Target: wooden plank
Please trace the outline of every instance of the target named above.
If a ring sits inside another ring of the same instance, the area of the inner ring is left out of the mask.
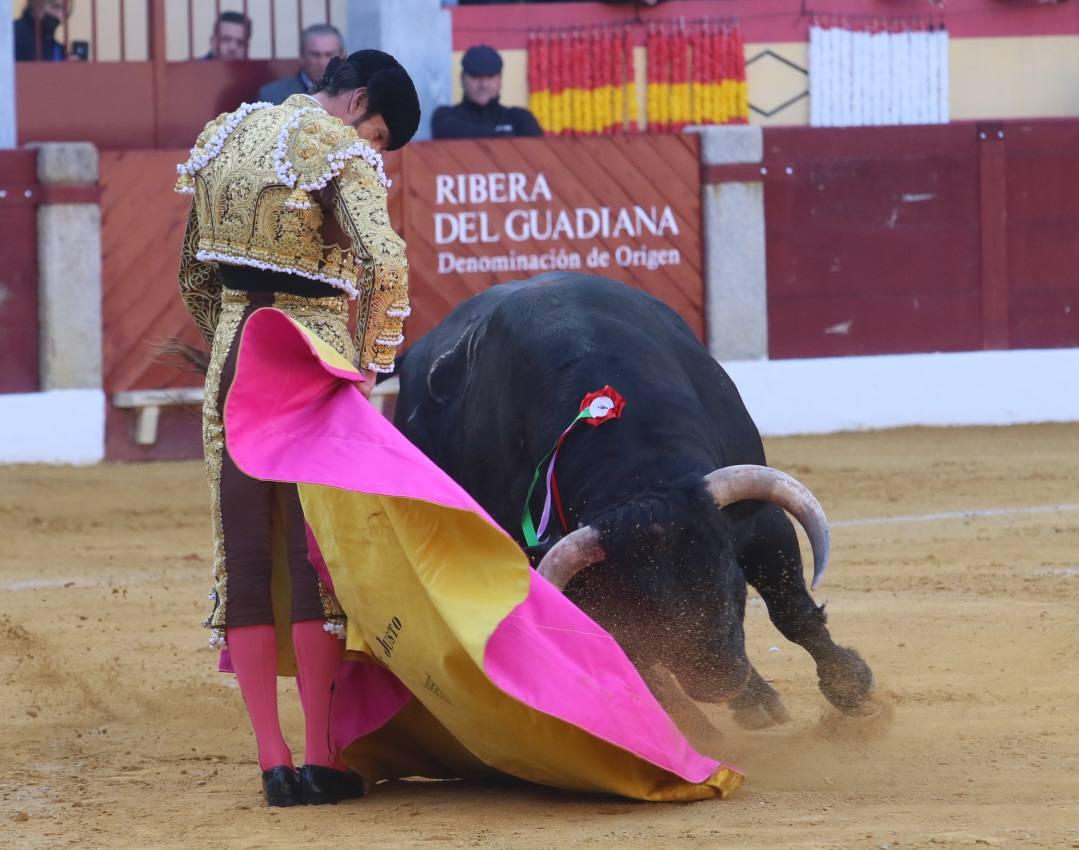
[[[1010,295],[1009,328],[1009,340],[1011,347],[1016,349],[1037,348],[1079,347],[1079,288],[1073,280],[1069,286],[1012,291]]]
[[[3,261],[0,265],[0,393],[31,392],[40,389],[37,241],[37,207],[27,203],[17,203],[18,197],[28,189],[36,190],[36,151],[0,150],[0,191],[5,194],[4,202],[0,202],[0,232],[3,245]]]
[[[826,297],[818,294],[802,297],[768,298],[769,356],[774,359],[809,357],[894,354],[934,351],[968,351],[980,348],[981,338],[980,299],[977,292],[961,293],[931,293],[917,296],[897,295],[878,295]]]
[[[1007,205],[1007,167],[1004,129],[1002,122],[990,122],[978,125],[981,223],[981,267],[983,334],[983,347],[987,349],[1006,349],[1009,344]]]
[[[203,344],[179,297],[177,278],[182,237],[190,198],[171,192],[176,163],[185,157],[182,151],[103,152],[101,153],[104,362],[104,386],[109,393],[141,388],[188,386],[199,383],[196,377],[159,362],[152,343],[174,337],[193,345]]]
[[[972,343],[980,348],[980,321],[972,322],[971,304],[980,304],[981,249],[976,141],[971,127],[765,129],[766,164],[772,172],[791,165],[794,173],[781,180],[765,180],[770,357],[789,357],[950,350]]]
[[[1008,123],[1005,127],[1007,186],[1008,340],[1012,347],[1058,347],[1079,345],[1079,211],[1075,200],[1079,195],[1079,120]]]

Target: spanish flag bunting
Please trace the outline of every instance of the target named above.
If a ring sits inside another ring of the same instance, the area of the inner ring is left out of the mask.
[[[603,135],[637,131],[639,121],[634,53],[635,33],[641,32],[639,24],[615,27],[532,32],[528,39],[528,79],[530,107],[548,135]],[[676,132],[691,124],[747,123],[748,103],[745,75],[744,41],[739,27],[712,20],[685,23],[653,23],[642,33],[645,50],[645,125],[649,132]]]

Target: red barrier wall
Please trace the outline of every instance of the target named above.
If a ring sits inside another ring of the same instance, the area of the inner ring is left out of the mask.
[[[825,129],[765,128],[765,141],[769,354],[778,358],[1015,348],[1071,347],[1079,345],[1079,171],[1079,121],[1036,121],[915,127]]]
[[[391,218],[409,245],[411,317],[405,331],[414,341],[441,320],[456,304],[496,283],[530,277],[539,271],[446,270],[443,255],[451,252],[461,263],[513,254],[547,261],[555,251],[575,261],[579,269],[613,276],[651,292],[679,311],[700,337],[704,331],[698,136],[666,136],[633,138],[521,140],[416,144],[387,157]],[[174,337],[198,345],[199,338],[178,297],[176,280],[180,245],[190,200],[171,191],[176,163],[186,157],[185,151],[106,151],[101,159],[106,392],[198,385],[196,378],[162,362],[155,344]],[[182,411],[168,411],[169,423],[153,447],[136,447],[131,439],[134,413],[112,409],[108,415],[107,456],[118,459],[155,459],[195,455],[198,443],[195,420],[185,423]],[[577,228],[577,210],[588,224],[602,218],[606,207],[609,232],[583,237],[581,231],[551,239],[534,231],[516,242],[505,235],[511,218],[521,224],[535,211],[541,223],[564,214]],[[437,215],[459,230],[458,238],[439,239]],[[510,184],[526,186],[528,201],[508,189]],[[483,241],[479,222],[487,235],[504,234],[495,241]],[[609,266],[589,265],[605,254]]]
[[[1005,126],[1003,145],[1005,167],[1002,184],[997,190],[1005,198],[1003,221],[997,220],[998,235],[1005,247],[1005,263],[1009,305],[1007,317],[1008,345],[1013,348],[1035,348],[1079,345],[1079,120]]]
[[[1079,345],[1079,120],[923,127],[835,129],[765,128],[765,189],[770,357],[783,358]],[[512,242],[503,235],[509,209],[572,210],[581,207],[669,204],[680,227],[677,237],[645,237],[648,247],[680,251],[678,267],[594,269],[644,288],[674,306],[700,334],[704,325],[700,253],[700,176],[696,136],[651,136],[627,139],[564,139],[416,144],[389,158],[391,217],[409,244],[414,315],[405,330],[411,340],[419,337],[461,300],[497,281],[528,277],[530,272],[439,272],[439,252],[452,251],[458,259],[564,248],[585,257],[594,248],[610,251],[626,238]],[[108,153],[102,157],[106,391],[198,384],[195,379],[154,362],[153,340],[174,336],[197,340],[176,293],[176,268],[187,199],[171,192],[175,164],[183,151]],[[457,176],[520,173],[529,186],[542,171],[552,194],[527,204],[460,202],[437,190],[440,175],[458,189]],[[492,242],[484,242],[478,219],[470,219],[472,241],[439,242],[435,215],[489,213]],[[110,413],[109,452],[111,457],[161,456],[169,447],[131,451],[129,414]],[[187,451],[197,450],[196,421],[173,426],[187,435]],[[736,179],[757,179],[758,167]]]
[[[297,60],[199,61],[172,63],[131,62],[69,63],[16,63],[16,89],[18,139],[20,144],[41,141],[90,141],[103,149],[189,148],[206,122],[222,112],[236,109],[243,102],[256,100],[259,87],[269,81],[295,72]]]

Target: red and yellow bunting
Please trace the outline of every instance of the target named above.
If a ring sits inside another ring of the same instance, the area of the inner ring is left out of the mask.
[[[630,37],[625,29],[608,28],[595,30],[571,30],[530,34],[528,46],[528,81],[530,97],[529,107],[548,135],[597,135],[624,132],[636,117],[636,90],[632,80],[633,68]]]
[[[678,131],[690,124],[697,125],[747,123],[749,115],[745,70],[744,43],[737,27],[704,22],[692,27],[658,25],[650,28],[646,40],[648,71],[648,129],[652,132]]]
[[[638,131],[639,113],[633,46],[637,40],[631,26],[590,30],[580,29],[531,33],[528,44],[528,77],[530,108],[548,135],[599,135]],[[649,132],[676,132],[688,125],[747,123],[749,112],[745,75],[744,43],[738,26],[703,20],[689,24],[651,24],[644,35],[647,62],[645,98],[645,126]]]

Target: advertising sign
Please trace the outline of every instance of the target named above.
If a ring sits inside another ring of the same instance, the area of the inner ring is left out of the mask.
[[[681,313],[698,335],[703,335],[703,288],[701,266],[699,161],[696,135],[645,137],[473,140],[413,145],[403,151],[398,174],[402,182],[397,209],[408,248],[413,311],[408,333],[414,340],[462,300],[497,283],[523,279],[549,272],[575,271],[614,278],[653,293]]]

